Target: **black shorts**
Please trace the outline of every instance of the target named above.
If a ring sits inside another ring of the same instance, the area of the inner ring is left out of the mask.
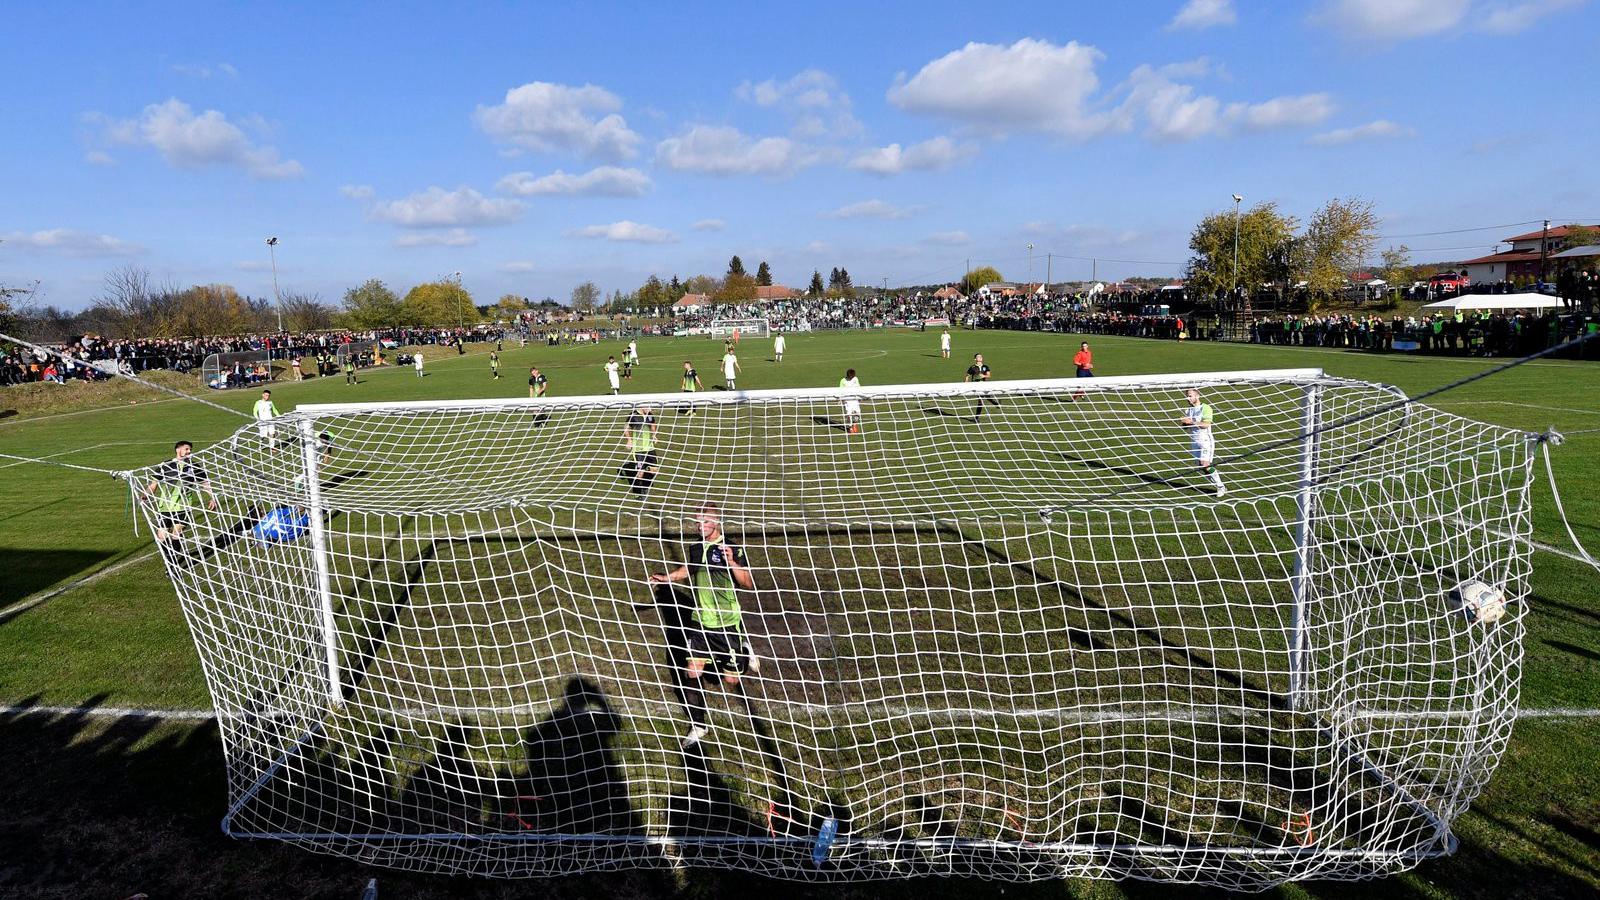
[[[189,515],[182,511],[174,511],[170,512],[157,512],[158,528],[169,531],[179,526],[186,527],[192,524]]]
[[[709,663],[708,668],[714,668],[727,675],[743,675],[747,669],[749,649],[741,628],[709,628],[694,626],[689,629],[689,660],[705,660]]]
[[[658,467],[658,456],[656,451],[652,450],[643,452],[635,452],[633,455],[633,463],[637,469],[655,468]]]

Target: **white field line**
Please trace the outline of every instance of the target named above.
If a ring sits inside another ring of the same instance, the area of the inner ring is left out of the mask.
[[[1502,405],[1547,411],[1591,415],[1600,415],[1600,410],[1573,408],[1532,404],[1515,401],[1460,399],[1445,399],[1434,402],[1438,405]]]
[[[886,704],[832,706],[821,704],[768,705],[769,714],[782,711],[807,714],[793,718],[827,717],[861,719],[860,713],[870,710],[886,714],[888,718],[925,717],[947,720],[1014,718],[1089,724],[1108,722],[1165,721],[1224,723],[1262,718],[1263,710],[1230,710],[1216,711],[1170,708],[1141,712],[1123,712],[1108,710],[1085,712],[1076,708],[990,710],[922,707]],[[0,707],[0,716],[41,715],[98,718],[142,718],[169,721],[207,721],[219,718],[214,711],[203,709],[155,709],[118,707],[12,705]],[[392,712],[424,720],[478,715],[520,719],[548,716],[554,705],[524,705],[498,708],[442,707],[396,710]],[[1469,711],[1415,714],[1361,711],[1345,716],[1345,720],[1401,720],[1405,721],[1475,719],[1482,715],[1480,711]],[[1515,713],[1516,720],[1600,719],[1600,708],[1574,707],[1524,708]],[[675,715],[681,708],[674,704],[644,701],[631,701],[618,704],[622,709],[651,714]],[[279,712],[265,718],[283,718],[288,716]]]
[[[155,556],[159,550],[153,547],[147,551],[96,571],[88,575],[67,584],[35,594],[0,610],[0,623],[3,623],[16,615],[61,595],[99,580]]]
[[[109,447],[118,446],[159,444],[164,446],[171,442],[163,440],[159,441],[119,441],[105,442],[92,445],[77,447],[40,457],[33,458],[43,460]],[[20,460],[0,465],[0,470],[18,466],[28,465],[32,463]]]
[[[22,418],[18,418],[12,422],[0,421],[5,428],[30,423],[116,410],[125,410],[134,407],[176,402],[185,398],[170,397],[165,399],[157,400],[141,401],[135,404],[121,405],[110,405],[67,412]]]

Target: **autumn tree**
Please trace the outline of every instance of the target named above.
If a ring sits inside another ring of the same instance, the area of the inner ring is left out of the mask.
[[[1189,246],[1192,253],[1186,273],[1187,287],[1198,296],[1218,296],[1241,286],[1249,291],[1285,278],[1284,263],[1289,258],[1288,251],[1294,240],[1297,219],[1280,213],[1275,202],[1265,202],[1239,213],[1232,209],[1210,213],[1198,223],[1191,234]],[[1237,225],[1237,268],[1235,268],[1235,243]]]
[[[1339,199],[1335,198],[1316,211],[1308,222],[1304,235],[1296,244],[1294,268],[1300,279],[1304,280],[1313,305],[1334,296],[1348,284],[1348,275],[1370,259],[1377,240],[1378,219],[1371,202],[1360,198]]]
[[[476,323],[478,314],[471,295],[457,280],[452,278],[420,284],[412,288],[402,300],[404,316],[409,324],[424,325],[447,325]]]
[[[574,287],[570,295],[571,307],[575,312],[592,312],[601,297],[601,290],[591,281],[585,281]]]
[[[999,270],[991,266],[984,266],[973,269],[965,274],[961,280],[960,287],[962,293],[969,296],[986,284],[1004,281],[1003,277]]]
[[[347,290],[343,299],[343,318],[350,327],[361,329],[387,327],[417,323],[410,321],[403,312],[400,299],[382,280],[374,278]]]

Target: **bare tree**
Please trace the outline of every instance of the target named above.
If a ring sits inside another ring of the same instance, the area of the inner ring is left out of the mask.
[[[319,295],[299,292],[289,292],[282,295],[281,306],[285,328],[291,331],[312,331],[332,328],[335,311],[329,306],[321,302]]]
[[[600,297],[600,289],[591,281],[586,281],[573,288],[571,296],[571,306],[574,311],[583,312],[589,312],[593,310]]]

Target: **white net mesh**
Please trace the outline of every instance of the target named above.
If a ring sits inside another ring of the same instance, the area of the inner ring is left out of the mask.
[[[1401,870],[1454,847],[1449,827],[1493,772],[1513,726],[1527,591],[1530,453],[1522,435],[1409,404],[1304,438],[1305,429],[1384,409],[1393,390],[1297,371],[1142,378],[651,397],[653,422],[636,417],[640,397],[307,407],[194,455],[204,472],[155,467],[136,482],[194,635],[221,722],[231,783],[226,829],[408,869],[519,877],[643,865],[717,865],[811,880],[962,872],[1015,880],[1094,874],[1257,888],[1297,877],[1354,878]],[[739,547],[754,583],[736,591],[743,628],[708,628],[699,606],[718,591],[648,583],[700,553],[705,501],[720,503],[721,544]],[[1214,410],[1215,455],[1226,498],[1197,466],[1183,391],[1192,386]],[[692,679],[689,658],[712,660]]]

